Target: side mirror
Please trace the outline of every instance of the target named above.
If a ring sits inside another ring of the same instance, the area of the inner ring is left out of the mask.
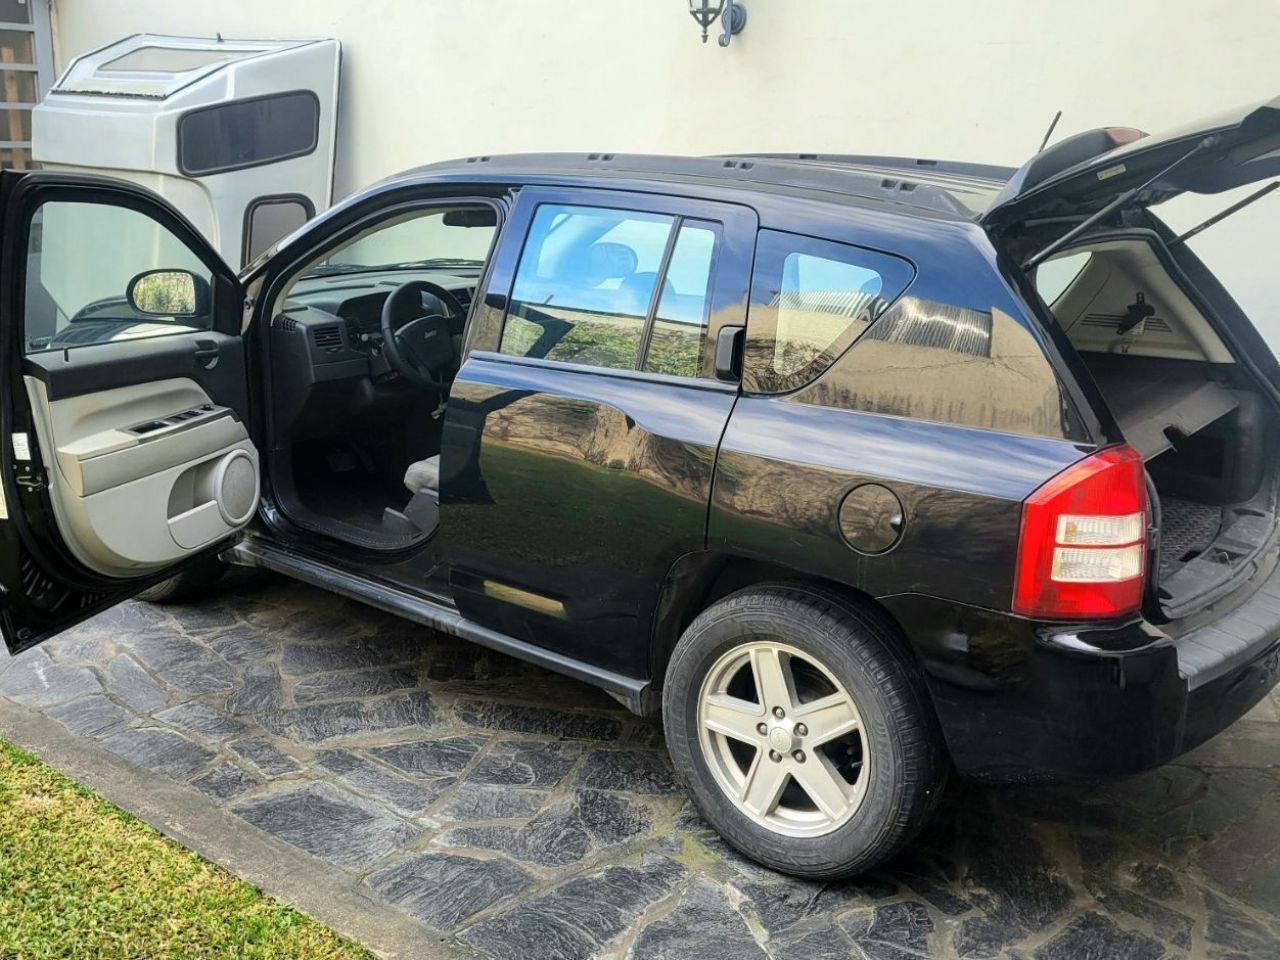
[[[126,296],[131,308],[144,315],[181,318],[201,316],[207,312],[210,296],[210,286],[207,280],[188,271],[176,269],[158,269],[137,274],[129,283]]]

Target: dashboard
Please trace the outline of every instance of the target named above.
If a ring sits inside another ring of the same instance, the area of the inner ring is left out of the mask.
[[[453,293],[464,307],[469,309],[477,279],[437,271],[396,270],[308,278],[298,281],[290,292],[283,309],[272,321],[273,353],[305,351],[317,381],[367,376],[377,380],[396,376],[382,354],[381,311],[386,298],[400,285],[411,280],[431,280]]]
[[[383,425],[413,404],[429,400],[425,391],[408,383],[391,367],[382,350],[381,311],[386,298],[400,285],[412,280],[429,280],[449,290],[468,310],[479,278],[440,270],[400,269],[354,274],[340,274],[306,278],[296,282],[269,327],[270,388],[277,437],[285,434],[294,440],[322,436],[367,425]]]

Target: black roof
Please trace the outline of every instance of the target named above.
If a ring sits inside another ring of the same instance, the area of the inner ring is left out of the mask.
[[[854,203],[860,200],[899,204],[956,218],[973,219],[985,211],[1006,181],[1017,171],[1013,168],[970,163],[895,157],[824,154],[752,154],[706,157],[600,153],[530,153],[471,157],[417,167],[391,178],[397,180],[457,170],[473,174],[484,168],[498,174],[628,176],[651,180],[714,182],[718,186],[758,189],[796,188],[832,194]]]

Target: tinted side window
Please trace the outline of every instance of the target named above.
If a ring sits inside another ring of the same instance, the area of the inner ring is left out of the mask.
[[[499,349],[502,353],[620,369],[634,369],[638,363],[649,311],[675,218],[664,215],[550,204],[537,208],[514,282],[511,302]]]
[[[499,348],[502,353],[619,369],[635,369],[672,376],[709,376],[711,346],[706,338],[713,298],[716,257],[722,241],[722,224],[669,215],[547,203],[536,210],[517,271]]]
[[[890,303],[905,289],[914,272],[905,260],[843,244],[772,231],[760,231],[748,322],[743,386],[754,392],[784,392],[795,390],[817,377],[884,312]]]
[[[319,101],[311,92],[296,92],[228,103],[196,110],[182,116],[178,125],[178,159],[181,172],[190,176],[199,176],[273,162],[307,154],[313,151],[318,143]]]
[[[42,205],[31,220],[27,251],[24,320],[27,352],[209,329],[213,325],[209,293],[213,273],[181,240],[143,212],[103,203],[51,201]],[[139,297],[154,312],[142,313],[129,303],[128,294],[133,281],[145,274],[152,274]]]

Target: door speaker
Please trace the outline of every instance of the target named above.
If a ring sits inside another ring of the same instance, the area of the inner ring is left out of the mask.
[[[256,508],[258,499],[259,481],[257,465],[253,457],[244,450],[236,450],[219,459],[209,477],[209,491],[216,502],[223,520],[230,526],[238,526],[248,521]]]

